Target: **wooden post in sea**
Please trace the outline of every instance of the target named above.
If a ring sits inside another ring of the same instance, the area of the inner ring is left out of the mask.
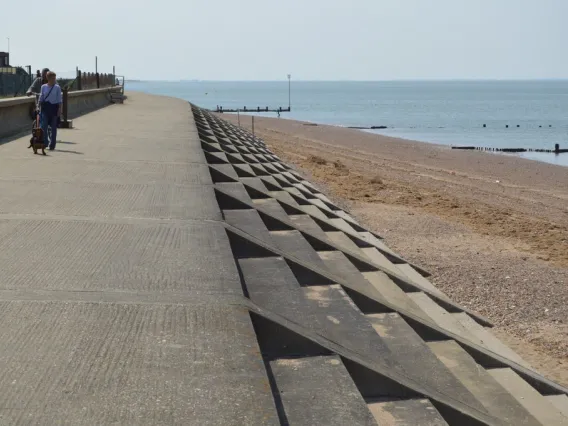
[[[555,148],[554,152],[557,154],[561,153],[560,152],[559,144],[555,144]]]

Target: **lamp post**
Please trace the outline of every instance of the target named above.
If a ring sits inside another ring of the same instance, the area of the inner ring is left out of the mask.
[[[288,86],[289,98],[289,111],[291,111],[291,78],[291,74],[287,74],[288,82],[289,82]]]

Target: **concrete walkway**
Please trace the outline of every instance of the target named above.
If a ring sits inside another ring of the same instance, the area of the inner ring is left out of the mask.
[[[56,151],[43,158],[26,149],[29,136],[0,145],[0,424],[83,424],[158,425],[277,424],[277,416],[266,374],[248,312],[241,307],[242,290],[214,191],[189,104],[183,101],[132,93],[125,105],[114,105],[75,120],[75,129],[61,131]]]

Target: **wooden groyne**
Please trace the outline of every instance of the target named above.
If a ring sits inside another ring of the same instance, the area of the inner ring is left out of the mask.
[[[557,154],[564,153],[568,153],[568,149],[560,149],[559,144],[555,144],[555,149],[544,149],[522,148],[496,148],[486,147],[464,146],[452,146],[452,149],[467,150],[475,150],[497,152],[515,153],[526,152],[553,153]]]
[[[218,113],[236,113],[241,112],[245,113],[250,112],[250,113],[271,112],[278,112],[276,113],[285,112],[290,112],[292,108],[288,107],[284,108],[284,107],[273,108],[269,108],[268,106],[264,107],[248,108],[245,106],[241,109],[242,108],[236,109],[226,109],[221,106],[217,106],[214,111]]]

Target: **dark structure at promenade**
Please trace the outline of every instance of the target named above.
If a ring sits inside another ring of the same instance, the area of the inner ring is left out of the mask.
[[[62,130],[61,149],[45,157],[26,155],[25,138],[0,145],[0,424],[145,425],[452,425],[562,425],[568,423],[568,390],[542,377],[490,333],[490,322],[458,305],[429,282],[427,272],[407,262],[266,148],[262,140],[182,100],[132,93],[124,105],[113,105],[76,119],[75,130]]]

